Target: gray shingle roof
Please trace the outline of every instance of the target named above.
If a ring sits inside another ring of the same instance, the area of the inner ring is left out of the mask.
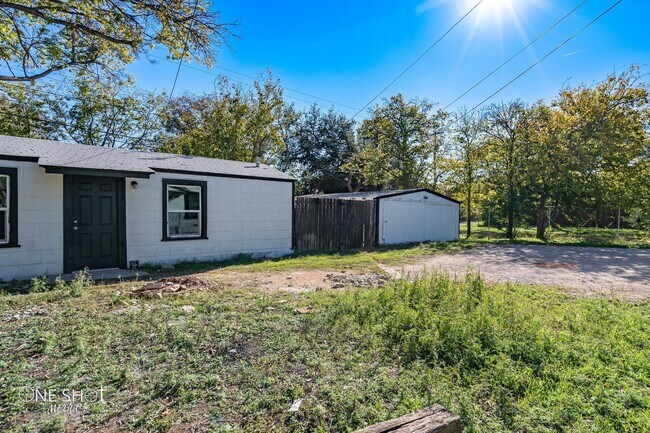
[[[456,200],[425,188],[414,188],[416,189],[395,190],[373,191],[369,191],[349,193],[316,194],[300,196],[307,198],[318,198],[344,200],[372,200],[380,198],[404,195],[417,192],[425,192],[451,201],[457,203],[461,203]]]
[[[254,162],[242,162],[201,157],[196,157],[164,153],[138,151],[119,148],[105,148],[94,146],[46,140],[23,138],[0,135],[0,158],[5,157],[37,158],[39,165],[46,167],[60,167],[74,169],[112,170],[132,172],[146,175],[151,174],[158,170],[163,171],[167,170],[189,172],[208,175],[213,174],[240,177],[250,177],[275,180],[292,181],[294,178],[270,166],[261,163],[258,168]]]

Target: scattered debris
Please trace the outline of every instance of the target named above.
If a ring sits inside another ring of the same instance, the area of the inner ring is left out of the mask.
[[[289,412],[298,412],[302,403],[303,399],[301,398],[302,399],[295,400],[292,404],[288,411]]]
[[[189,305],[184,305],[183,304],[182,309],[185,313],[191,313],[195,311],[197,309],[193,306]]]
[[[15,313],[6,314],[2,316],[2,321],[8,322],[17,321],[36,316],[45,316],[49,313],[46,309],[38,307],[28,307]]]
[[[213,288],[215,284],[195,276],[178,276],[176,277],[167,277],[154,282],[148,283],[139,288],[133,288],[131,292],[132,296],[151,297],[157,297],[162,298],[163,294],[176,294],[176,293],[190,290],[197,291],[205,291]]]
[[[228,352],[232,354],[236,354],[237,352],[237,350],[235,349],[230,349]]]
[[[347,274],[342,272],[342,274],[326,274],[326,280],[332,281],[331,288],[336,289],[344,288],[345,286],[364,287],[377,287],[385,285],[390,281],[390,277],[379,273],[361,274]]]
[[[308,314],[312,312],[313,311],[313,307],[311,306],[308,306],[304,307],[296,308],[295,312],[301,314]]]
[[[276,310],[276,308],[270,306],[266,308],[267,311],[272,312]]]

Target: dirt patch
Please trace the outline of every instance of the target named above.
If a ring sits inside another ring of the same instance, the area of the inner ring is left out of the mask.
[[[378,272],[364,272],[344,270],[340,271],[310,270],[301,271],[270,273],[263,274],[215,271],[208,274],[209,278],[229,287],[241,289],[254,288],[272,291],[280,290],[292,292],[303,292],[321,290],[340,289],[346,287],[370,287],[383,285],[390,281],[390,277]]]
[[[130,294],[136,297],[160,297],[177,293],[191,291],[204,291],[216,288],[213,282],[194,276],[176,276],[163,278],[157,281],[145,284],[141,287],[133,289]]]
[[[0,319],[5,322],[11,322],[18,321],[32,317],[39,316],[47,316],[49,312],[45,308],[34,306],[30,306],[32,307],[27,307],[15,312],[3,315]]]

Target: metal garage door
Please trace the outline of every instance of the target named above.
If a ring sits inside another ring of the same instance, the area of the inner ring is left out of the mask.
[[[426,241],[451,241],[458,239],[459,221],[459,214],[458,216],[459,207],[455,205],[429,204],[425,204],[427,211],[427,230]]]
[[[412,201],[382,200],[381,205],[383,209],[382,228],[382,238],[379,243],[389,244],[412,243],[430,241],[449,241],[457,239],[458,233],[458,205],[445,205],[428,202]]]

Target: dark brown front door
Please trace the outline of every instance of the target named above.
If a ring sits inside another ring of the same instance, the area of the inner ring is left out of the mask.
[[[64,175],[64,272],[71,272],[85,268],[94,269],[101,269],[125,266],[124,211],[124,178],[119,178]]]

